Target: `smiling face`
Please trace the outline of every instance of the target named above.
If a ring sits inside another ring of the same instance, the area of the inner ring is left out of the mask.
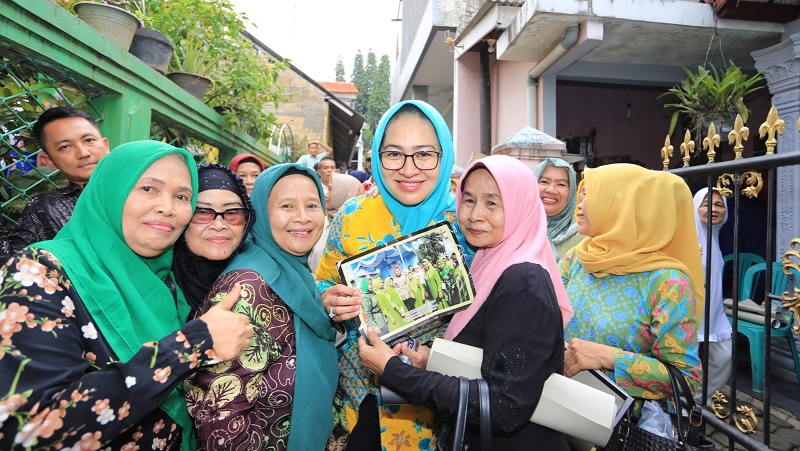
[[[400,152],[407,156],[421,151],[434,152],[441,152],[440,146],[436,132],[431,122],[418,116],[404,115],[392,120],[386,128],[382,143],[381,152]],[[388,170],[384,168],[382,162],[380,168],[382,177],[389,191],[404,205],[411,206],[421,203],[431,194],[436,186],[440,171],[439,163],[434,170],[421,170],[417,168],[411,158],[406,158],[402,168],[395,170]]]
[[[81,186],[86,184],[100,159],[109,153],[108,139],[102,137],[98,129],[87,120],[81,117],[68,117],[52,121],[43,127],[43,147],[46,151],[39,156],[42,163],[53,169],[59,169],[68,180]]]
[[[316,183],[311,178],[298,174],[282,177],[273,187],[268,199],[268,212],[271,232],[275,241],[284,251],[296,256],[306,255],[314,246],[321,235],[325,219]]]
[[[579,194],[579,202],[576,213],[579,233],[585,236],[590,237],[597,236],[589,221],[589,217],[587,209],[587,199],[586,192],[584,187]]]
[[[727,210],[724,202],[720,194],[716,191],[712,191],[711,218],[712,225],[720,224],[724,218]],[[708,198],[704,197],[698,209],[698,215],[701,223],[708,224]]]
[[[552,217],[562,212],[568,203],[569,197],[569,181],[567,169],[550,165],[548,165],[543,171],[538,183],[540,196],[547,216]]]
[[[220,214],[209,223],[203,223],[190,222],[184,234],[187,245],[191,252],[198,256],[217,261],[229,258],[240,243],[243,236],[246,222],[238,225],[229,225]],[[238,195],[230,191],[222,189],[212,189],[200,192],[197,197],[197,208],[208,208],[220,212],[234,208],[243,208],[244,204]]]
[[[129,247],[137,254],[143,257],[154,257],[161,254],[174,244],[191,218],[192,212],[191,198],[192,198],[191,178],[186,162],[179,155],[168,155],[154,162],[141,176],[134,186],[123,207],[122,218],[122,227],[123,237]]]
[[[463,233],[465,238],[470,245],[480,248],[491,247],[499,243],[503,235],[505,224],[505,219],[502,199],[498,185],[488,170],[481,168],[471,172],[464,182],[464,187],[461,202],[457,209],[457,214],[459,226]]]
[[[236,172],[243,181],[249,197],[253,188],[254,183],[256,179],[261,172],[261,168],[258,164],[251,162],[242,162],[237,168]]]

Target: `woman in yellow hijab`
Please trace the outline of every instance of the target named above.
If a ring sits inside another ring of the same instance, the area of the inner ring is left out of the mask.
[[[696,337],[703,301],[702,268],[694,223],[692,196],[684,181],[670,173],[653,171],[629,164],[614,164],[587,171],[578,189],[579,197],[576,215],[580,233],[587,237],[565,255],[560,264],[563,278],[575,314],[565,328],[565,339],[570,343],[565,355],[565,375],[570,376],[584,369],[600,369],[608,371],[611,378],[637,400],[633,415],[638,416],[642,400],[669,398],[671,387],[667,370],[660,362],[667,362],[681,370],[692,389],[699,379],[700,363]]]

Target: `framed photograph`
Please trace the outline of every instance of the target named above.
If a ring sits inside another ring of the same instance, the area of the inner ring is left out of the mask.
[[[387,342],[406,333],[410,330],[436,318],[454,313],[469,306],[475,297],[475,289],[464,261],[463,254],[449,222],[441,222],[391,242],[343,260],[339,265],[339,272],[342,283],[362,291],[362,306],[358,321],[362,335],[366,336],[366,327],[376,329],[381,339]]]

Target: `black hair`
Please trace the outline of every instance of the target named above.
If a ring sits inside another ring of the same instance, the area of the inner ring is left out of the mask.
[[[321,158],[319,162],[318,161],[318,165],[322,163],[322,161],[328,160],[333,161],[335,166],[336,166],[336,162],[335,159],[329,156],[324,156],[326,157]]]
[[[45,110],[34,124],[32,130],[34,137],[43,151],[48,154],[49,153],[44,144],[45,140],[44,129],[46,125],[57,120],[76,117],[85,119],[99,132],[99,128],[94,118],[85,111],[74,107],[65,107],[56,107]]]

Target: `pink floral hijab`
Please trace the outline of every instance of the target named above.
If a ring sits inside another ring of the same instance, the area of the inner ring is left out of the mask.
[[[461,205],[463,184],[473,170],[482,167],[488,170],[498,185],[503,203],[505,222],[505,229],[501,240],[495,247],[478,249],[470,268],[476,291],[476,299],[467,309],[455,314],[446,331],[445,339],[453,339],[462,330],[484,303],[497,281],[506,269],[515,264],[526,262],[536,263],[541,266],[549,273],[558,301],[564,325],[572,318],[572,311],[547,234],[547,217],[538,195],[537,180],[533,171],[517,159],[503,155],[493,155],[476,161],[469,165],[459,181],[457,192],[457,208]]]

